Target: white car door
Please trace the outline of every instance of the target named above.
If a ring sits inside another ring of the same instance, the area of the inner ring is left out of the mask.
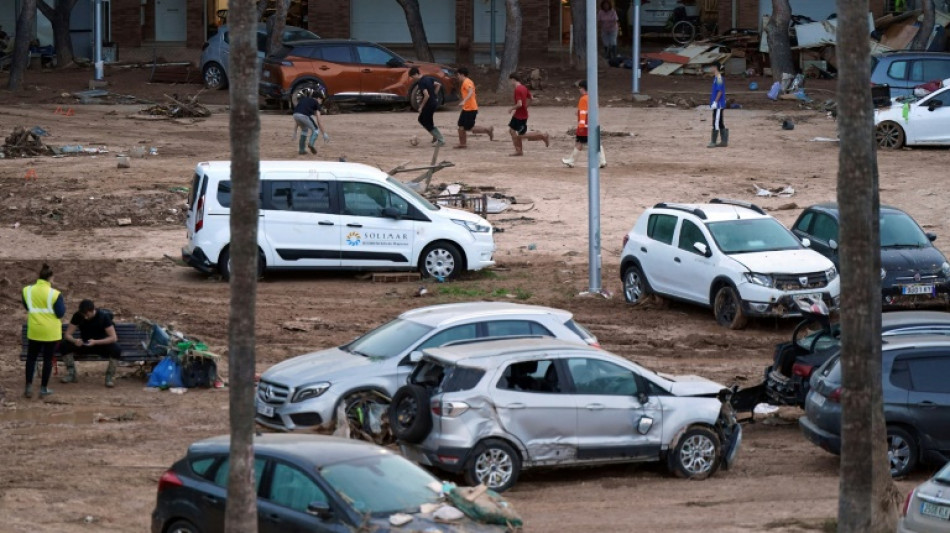
[[[672,269],[675,251],[673,241],[678,218],[675,214],[654,213],[649,216],[647,227],[647,237],[640,242],[634,252],[640,258],[643,269],[651,288],[656,292],[672,295],[680,295],[677,288],[678,280]]]
[[[308,178],[306,174],[298,176],[288,173],[285,179],[264,181],[262,211],[263,219],[261,241],[267,242],[275,257],[269,258],[269,266],[280,267],[307,267],[311,268],[338,267],[340,263],[340,235],[341,231],[340,216],[336,214],[329,181]]]
[[[683,218],[677,236],[677,247],[673,256],[672,268],[676,276],[681,282],[677,284],[681,297],[706,305],[711,304],[709,290],[717,272],[715,265],[718,259],[710,246],[711,240],[701,227],[690,220]],[[708,257],[697,248],[697,244],[704,246],[708,253]]]
[[[950,89],[946,88],[935,93],[930,97],[919,103],[912,104],[913,108],[909,122],[906,127],[908,135],[908,143],[919,144],[950,144]]]
[[[413,247],[415,236],[415,222],[412,218],[413,207],[401,196],[378,184],[355,181],[342,181],[342,204],[340,212],[343,224],[340,243],[342,266],[407,268],[413,263]]]

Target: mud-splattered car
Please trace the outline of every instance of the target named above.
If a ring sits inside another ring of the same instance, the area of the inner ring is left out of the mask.
[[[697,376],[672,376],[654,373],[632,362],[600,349],[551,339],[522,339],[480,342],[425,350],[407,385],[396,391],[389,413],[390,424],[405,456],[426,466],[464,475],[467,482],[503,491],[515,484],[522,469],[629,462],[666,461],[670,470],[683,478],[703,479],[733,463],[741,441],[741,430],[728,399],[730,392],[721,385]]]

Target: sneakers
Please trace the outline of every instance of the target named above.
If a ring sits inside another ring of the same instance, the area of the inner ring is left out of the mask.
[[[574,166],[574,161],[567,158],[562,158],[561,160],[563,164],[569,168],[573,168]]]

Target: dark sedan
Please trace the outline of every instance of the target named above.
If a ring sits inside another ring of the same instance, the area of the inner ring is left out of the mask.
[[[390,516],[404,513],[410,517],[405,530],[487,532],[505,531],[501,527],[482,524],[463,519],[447,524],[435,522],[430,514],[422,515],[419,508],[440,504],[442,483],[421,468],[391,451],[369,443],[326,436],[290,434],[264,434],[254,439],[255,461],[254,470],[258,499],[258,530],[262,533],[324,532],[331,533],[350,533],[357,530],[401,530],[390,525]],[[229,436],[221,436],[197,442],[190,446],[186,455],[161,476],[158,486],[157,505],[152,514],[152,533],[200,533],[223,532],[229,467]]]
[[[923,231],[914,219],[900,209],[882,205],[880,209],[881,268],[883,305],[894,306],[937,303],[946,305],[950,296],[950,264],[945,256],[932,243],[938,236]],[[837,203],[826,203],[812,206],[804,210],[792,227],[792,231],[801,238],[808,238],[811,242],[811,248],[832,260],[840,270],[838,249],[839,241],[839,212]]]

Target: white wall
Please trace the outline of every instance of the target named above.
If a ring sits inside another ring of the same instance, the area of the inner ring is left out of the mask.
[[[356,39],[382,43],[401,44],[408,44],[412,42],[406,20],[405,13],[396,0],[351,0],[351,36]],[[454,44],[456,36],[455,27],[455,0],[419,0],[420,10],[429,44]]]

